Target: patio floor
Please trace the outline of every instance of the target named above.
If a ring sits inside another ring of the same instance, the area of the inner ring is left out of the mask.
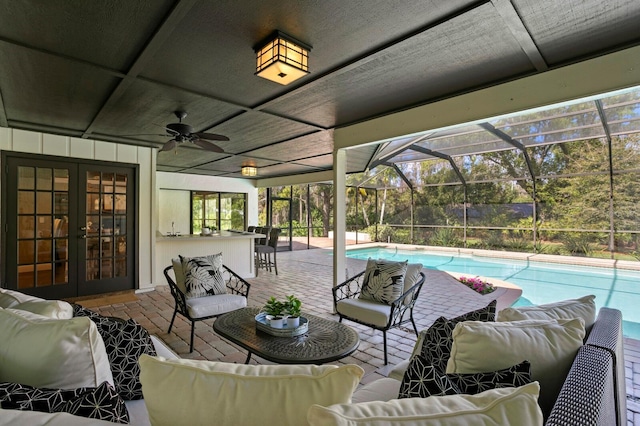
[[[214,319],[196,322],[194,352],[189,354],[190,324],[179,315],[176,319],[172,333],[166,334],[173,313],[174,305],[168,286],[158,286],[155,291],[139,293],[123,302],[100,299],[76,302],[105,315],[134,319],[164,341],[182,358],[243,363],[246,357],[245,351],[218,336],[212,329]],[[332,258],[330,250],[314,249],[278,253],[279,275],[260,270],[259,277],[247,280],[252,284],[248,302],[249,306],[262,306],[270,296],[282,297],[294,293],[303,303],[303,311],[325,318],[338,319],[332,312]],[[414,316],[419,330],[430,326],[440,315],[450,318],[484,306],[496,297],[496,292],[484,297],[458,283],[446,273],[433,270],[425,270],[427,277],[414,310]],[[383,366],[382,333],[369,328],[345,321],[359,332],[361,342],[357,351],[334,364],[358,364],[366,371],[361,383],[364,384],[386,376],[392,366],[409,357],[415,343],[415,336],[410,328],[395,329],[388,332],[388,344],[389,366]],[[628,425],[640,425],[640,342],[625,338],[625,361],[627,381],[627,393]],[[366,261],[347,258],[348,274],[353,275],[364,269]],[[509,300],[514,295],[503,292],[499,300],[499,306]],[[271,363],[253,355],[251,363],[268,364]]]

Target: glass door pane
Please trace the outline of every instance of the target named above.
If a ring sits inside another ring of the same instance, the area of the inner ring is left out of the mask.
[[[69,170],[49,167],[25,166],[17,166],[17,187],[18,191],[17,216],[18,231],[17,236],[17,253],[18,267],[17,274],[18,290],[31,289],[69,283],[67,250],[69,238],[67,231],[69,188]]]
[[[128,240],[130,232],[127,227],[127,216],[130,212],[128,193],[129,178],[126,173],[109,172],[88,169],[85,173],[86,181],[86,199],[84,215],[85,219],[86,243],[84,251],[86,260],[86,266],[85,277],[86,283],[99,280],[108,280],[114,278],[126,278],[128,274],[128,258],[130,251]]]

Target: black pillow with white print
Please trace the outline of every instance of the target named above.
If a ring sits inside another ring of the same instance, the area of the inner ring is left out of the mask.
[[[424,339],[420,354],[442,372],[446,372],[447,363],[450,356],[453,340],[452,333],[457,323],[467,321],[479,321],[490,322],[495,321],[496,311],[496,302],[494,299],[486,306],[477,310],[464,314],[449,320],[444,317],[439,317],[427,330]]]
[[[1,382],[0,387],[0,408],[9,410],[36,411],[50,413],[56,413],[63,412],[83,417],[116,423],[129,424],[129,417],[124,400],[118,394],[109,382],[104,382],[97,387],[87,387],[70,390],[42,388],[37,388],[16,383]]]
[[[87,316],[95,323],[99,333],[103,339],[113,376],[115,388],[119,395],[126,400],[143,399],[142,386],[139,379],[140,369],[138,362],[140,355],[145,354],[152,356],[157,355],[152,341],[146,329],[132,319],[126,320],[118,318],[103,316],[79,305],[74,305],[74,316]]]

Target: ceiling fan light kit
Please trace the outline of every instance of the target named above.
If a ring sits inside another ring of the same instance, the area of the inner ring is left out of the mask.
[[[255,74],[261,77],[283,85],[287,85],[309,73],[308,66],[308,54],[312,47],[301,42],[279,31],[275,31],[271,36],[254,48],[256,55],[257,65]]]

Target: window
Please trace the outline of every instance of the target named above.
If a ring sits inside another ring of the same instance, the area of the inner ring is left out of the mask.
[[[233,229],[244,230],[246,227],[246,194],[242,193],[224,193],[214,192],[192,191],[191,194],[192,207],[191,212],[191,230],[193,234],[197,234],[201,233],[203,227],[208,227],[215,230],[221,229],[222,230]]]

